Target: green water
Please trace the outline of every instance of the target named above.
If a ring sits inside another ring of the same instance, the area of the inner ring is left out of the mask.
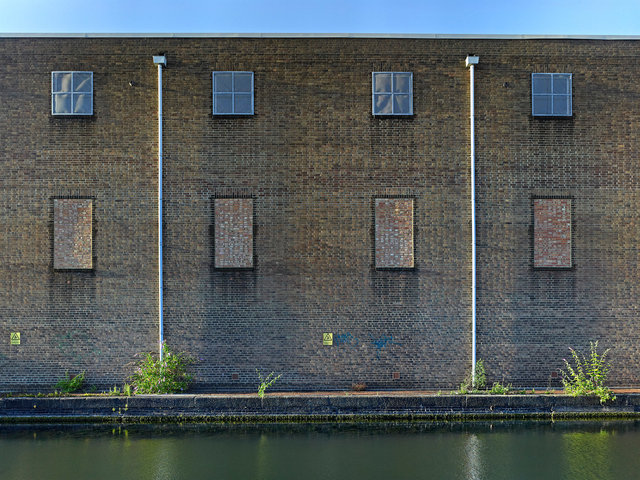
[[[427,479],[508,480],[547,479],[640,479],[640,421],[611,421],[607,422],[554,422],[406,423],[356,425],[338,424],[284,425],[259,425],[107,426],[103,425],[47,426],[0,426],[0,480],[69,479],[309,479],[363,479],[372,480]]]

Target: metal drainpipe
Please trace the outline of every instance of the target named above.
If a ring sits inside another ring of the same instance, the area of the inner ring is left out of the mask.
[[[470,137],[471,193],[471,222],[472,244],[472,367],[472,388],[476,385],[475,371],[476,359],[476,231],[475,208],[475,126],[474,117],[475,113],[474,96],[474,66],[478,64],[479,60],[478,56],[470,55],[466,57],[465,65],[470,68]]]
[[[166,65],[166,56],[153,56],[153,62],[158,66],[158,297],[159,319],[159,359],[163,360],[163,275],[162,230],[162,184],[163,158],[162,135],[163,131],[162,114],[162,67]]]

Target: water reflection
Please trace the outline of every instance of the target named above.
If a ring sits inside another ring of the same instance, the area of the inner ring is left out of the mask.
[[[268,461],[269,457],[268,446],[268,438],[263,432],[259,438],[257,448],[257,473],[256,478],[259,480],[266,478],[268,478]]]
[[[54,426],[0,426],[0,480],[83,478],[103,479],[245,479],[258,480],[393,479],[519,480],[538,479],[640,479],[640,422],[623,422],[578,422],[416,423],[406,422],[358,425],[338,424],[284,425],[230,425],[114,426],[96,425]]]
[[[598,432],[582,432],[568,433],[563,436],[565,447],[565,452],[567,475],[570,478],[579,478],[585,480],[598,480],[604,478],[613,478],[612,463],[611,465],[612,455],[610,449],[613,432],[605,430]],[[640,477],[640,471],[636,474]]]
[[[467,438],[467,444],[465,449],[467,461],[467,480],[479,480],[482,478],[481,473],[480,448],[480,440],[476,434],[470,434]]]

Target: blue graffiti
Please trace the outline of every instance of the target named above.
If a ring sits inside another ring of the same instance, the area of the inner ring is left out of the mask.
[[[390,346],[394,345],[398,346],[402,343],[395,342],[393,336],[389,336],[373,337],[371,334],[369,343],[375,348],[375,355],[377,359],[380,359],[380,355]],[[356,347],[360,345],[361,343],[360,339],[349,332],[345,333],[336,333],[333,338],[334,346],[339,347],[343,346]]]
[[[342,334],[338,334],[334,335],[334,345],[337,346],[345,345],[356,346],[359,344],[359,339],[350,333],[346,333]]]
[[[394,341],[393,336],[381,336],[383,337],[375,338],[371,337],[371,343],[376,349],[376,358],[380,360],[380,354],[387,346],[392,345],[402,345],[399,343]]]

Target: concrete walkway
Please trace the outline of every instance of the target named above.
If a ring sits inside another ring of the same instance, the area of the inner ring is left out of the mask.
[[[557,394],[495,395],[455,395],[418,392],[332,392],[328,393],[268,393],[262,401],[256,394],[204,394],[113,396],[19,397],[0,398],[0,423],[29,422],[273,422],[332,421],[361,421],[398,419],[413,420],[473,420],[487,418],[549,418],[640,417],[640,393],[617,393],[617,399],[602,406],[596,397],[573,397]]]

